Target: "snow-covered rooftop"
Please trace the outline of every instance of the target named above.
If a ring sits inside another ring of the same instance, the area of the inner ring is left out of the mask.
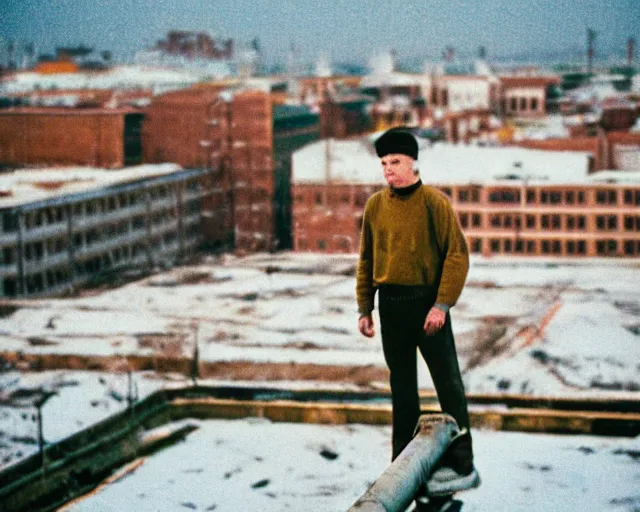
[[[485,147],[470,145],[453,145],[441,143],[431,145],[425,140],[420,140],[419,166],[424,182],[441,184],[490,183],[502,180],[536,182],[554,184],[587,183],[589,154],[585,152],[553,152],[513,147]],[[327,177],[334,182],[384,184],[379,160],[368,139],[352,140],[331,140],[317,141],[293,153],[293,183],[323,183]]]
[[[166,67],[155,67],[139,65],[123,65],[104,71],[97,71],[69,73],[42,74],[34,72],[20,72],[11,74],[0,82],[0,93],[9,94],[29,93],[38,90],[47,90],[51,89],[60,90],[102,89],[127,88],[162,88],[180,86],[187,86],[216,77],[220,78],[230,76],[230,73],[213,73],[209,70],[183,70]]]
[[[58,167],[50,169],[23,169],[1,174],[0,179],[0,208],[6,208],[72,194],[82,193],[120,184],[156,177],[170,175],[183,169],[177,164],[169,163],[165,164],[149,164],[114,170],[88,167]]]

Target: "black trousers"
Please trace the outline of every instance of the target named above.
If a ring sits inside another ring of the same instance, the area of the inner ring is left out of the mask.
[[[445,325],[435,334],[428,336],[423,329],[427,314],[435,302],[436,291],[428,288],[396,285],[386,285],[379,288],[379,308],[384,356],[390,372],[390,384],[392,396],[392,461],[411,440],[420,415],[417,375],[417,350],[418,348],[428,367],[442,411],[451,415],[457,422],[460,428],[469,428],[468,407],[458,362],[450,316],[447,313]]]

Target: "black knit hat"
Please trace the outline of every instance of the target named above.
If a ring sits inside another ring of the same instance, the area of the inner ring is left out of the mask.
[[[380,136],[375,142],[375,147],[378,157],[381,158],[389,154],[403,154],[411,157],[416,161],[418,158],[418,146],[416,138],[410,132],[396,128],[392,128]]]

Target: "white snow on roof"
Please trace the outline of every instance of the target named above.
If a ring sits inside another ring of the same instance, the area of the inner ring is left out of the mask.
[[[182,170],[181,166],[171,163],[164,164],[149,164],[114,170],[88,167],[58,167],[50,169],[22,169],[0,175],[0,209],[66,195],[85,192],[110,186],[152,177],[167,175]]]
[[[588,152],[553,152],[513,147],[483,147],[471,145],[453,145],[441,143],[429,146],[427,141],[420,140],[419,165],[424,182],[441,184],[488,183],[502,180],[550,183],[585,183],[588,170]],[[293,154],[293,183],[323,183],[328,178],[334,182],[384,184],[379,160],[371,144],[366,139],[356,140],[322,140],[306,146]]]
[[[48,90],[52,89],[63,90],[129,88],[143,88],[188,86],[212,77],[211,71],[181,70],[177,69],[136,65],[123,65],[99,72],[94,71],[88,72],[41,74],[33,72],[24,72],[12,74],[0,82],[0,92],[7,94],[29,93],[38,90]],[[230,74],[221,72],[215,75],[223,77]]]

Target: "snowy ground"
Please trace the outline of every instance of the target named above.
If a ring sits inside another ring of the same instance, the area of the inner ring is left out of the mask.
[[[69,512],[137,510],[141,512],[200,511],[233,512],[239,510],[269,512],[292,511],[319,512],[345,512],[388,465],[390,428],[360,425],[330,426],[280,424],[254,419],[233,421],[206,421],[182,443],[173,446],[147,459],[135,471],[91,496],[64,509]],[[638,440],[580,436],[562,436],[483,431],[475,433],[476,447],[476,463],[483,480],[481,488],[458,495],[464,512],[510,512],[568,511],[594,512],[639,510],[640,494],[637,486],[640,476]]]
[[[310,363],[329,366],[369,365],[385,368],[379,340],[367,340],[356,331],[354,257],[283,254],[277,256],[263,255],[177,268],[119,288],[72,299],[31,300],[0,319],[3,350],[27,352],[113,356],[144,355],[191,356],[196,337],[200,346],[200,360],[273,363]],[[640,352],[637,341],[640,330],[640,262],[618,262],[610,260],[567,261],[475,259],[464,292],[452,312],[456,341],[469,392],[515,392],[533,394],[582,394],[610,392],[636,392],[640,390]],[[430,386],[427,373],[422,365],[421,386]]]
[[[331,366],[368,365],[385,368],[379,339],[368,340],[357,334],[352,256],[283,255],[210,260],[197,266],[172,269],[116,289],[91,292],[77,298],[35,300],[15,303],[15,309],[4,307],[0,325],[2,351],[113,356],[115,373],[69,372],[19,373],[13,370],[0,375],[0,395],[21,388],[49,387],[59,392],[44,406],[44,438],[50,443],[126,407],[126,355],[190,356],[198,338],[201,361],[229,361],[272,364],[311,363]],[[467,391],[566,396],[622,396],[640,398],[640,262],[474,259],[463,295],[451,314]],[[77,510],[121,510],[136,502],[135,510],[227,510],[345,510],[388,465],[389,429],[364,426],[326,427],[307,425],[279,425],[249,420],[238,422],[206,422],[184,442],[149,458],[134,474],[77,506]],[[461,495],[465,510],[640,510],[638,440],[550,436],[495,432],[477,432],[478,465],[485,479],[481,489]],[[34,410],[0,407],[0,468],[37,450]],[[135,374],[139,397],[173,382],[146,374]],[[421,387],[431,387],[426,369],[420,365]],[[356,386],[356,382],[322,382],[322,386]],[[311,382],[270,384],[301,387],[319,385]],[[549,488],[554,490],[554,503],[549,502]]]

